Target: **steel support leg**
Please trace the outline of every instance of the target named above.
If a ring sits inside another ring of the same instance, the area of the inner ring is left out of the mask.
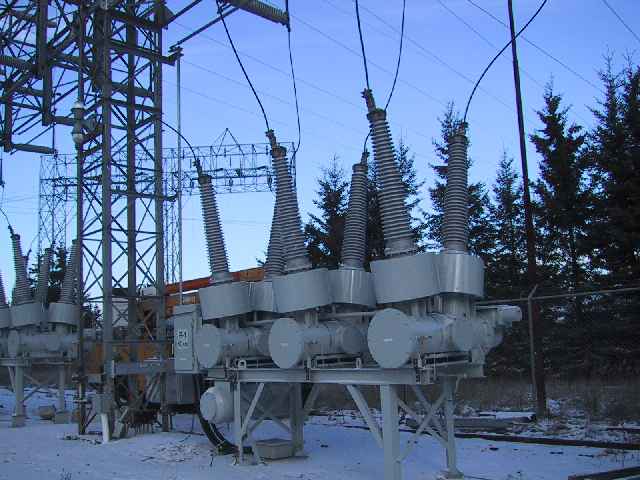
[[[462,473],[457,469],[457,456],[455,440],[454,419],[454,413],[455,379],[451,378],[445,378],[443,385],[443,391],[445,398],[444,409],[447,437],[446,439],[447,443],[446,447],[447,469],[443,474],[443,478],[448,479],[460,480],[464,478]]]
[[[302,391],[300,383],[295,383],[291,386],[290,393],[290,424],[292,440],[294,448],[294,452],[299,452],[303,450],[304,444],[303,436],[304,414],[302,403]]]
[[[399,434],[398,400],[397,393],[394,385],[381,385],[380,388],[383,431],[384,469],[384,480],[401,480],[401,464],[399,460],[400,455]]]
[[[24,372],[22,366],[15,366],[14,371],[14,385],[15,407],[11,425],[13,427],[23,427],[25,423],[24,387]]]
[[[54,419],[54,423],[58,424],[69,423],[70,421],[70,412],[66,408],[65,393],[66,381],[66,377],[65,366],[63,365],[59,367],[58,390],[58,403],[57,408]]]
[[[232,385],[233,393],[234,417],[234,432],[238,454],[238,463],[242,465],[244,462],[244,450],[242,424],[242,407],[241,384],[239,381]]]

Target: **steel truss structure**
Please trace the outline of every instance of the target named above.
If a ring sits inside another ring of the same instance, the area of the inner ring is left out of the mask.
[[[66,243],[66,226],[73,216],[67,202],[74,194],[76,234],[82,257],[78,271],[84,303],[95,305],[101,317],[103,352],[103,372],[101,384],[106,398],[112,400],[116,367],[113,325],[119,321],[127,322],[127,341],[138,344],[143,328],[161,360],[166,357],[165,288],[165,263],[174,271],[173,265],[166,261],[165,221],[174,217],[175,210],[170,207],[172,185],[182,185],[183,178],[166,176],[163,154],[162,80],[163,66],[174,64],[181,54],[178,49],[166,56],[162,33],[175,20],[202,2],[195,0],[178,12],[171,12],[164,1],[125,2],[121,0],[0,0],[0,144],[6,152],[24,151],[47,155],[56,154],[54,127],[70,126],[77,151],[75,158],[55,156],[54,161],[42,167],[41,176],[53,180],[40,188],[39,243]],[[274,22],[288,24],[288,17],[284,12],[257,1],[224,1],[213,14],[214,21],[197,30],[203,30],[225,16],[241,9]],[[225,166],[228,186],[253,183],[259,189],[258,171],[240,178]],[[166,399],[166,375],[162,372],[159,387],[163,430],[169,426]],[[86,376],[81,359],[79,398],[81,425],[85,424],[85,404]],[[127,309],[113,309],[114,291],[126,299]],[[242,160],[243,168],[256,169],[260,166]],[[136,362],[134,349],[129,352],[129,360]],[[112,401],[108,410],[114,420]],[[83,339],[82,322],[78,337]]]
[[[178,193],[188,197],[197,195],[197,172],[193,164],[196,159],[200,160],[204,172],[211,176],[217,193],[273,192],[274,173],[267,143],[240,144],[231,133],[225,130],[219,143],[214,145],[177,148],[165,148],[162,155],[163,169],[164,225],[165,283],[177,283],[180,258],[178,250],[179,222],[177,199]],[[39,199],[38,250],[54,245],[64,247],[68,246],[69,234],[75,215],[77,184],[76,169],[76,154],[42,155],[40,161]],[[149,181],[148,175],[138,175],[136,179],[137,188],[144,188],[144,184]],[[99,178],[85,178],[85,186],[99,183]],[[136,157],[141,160],[147,154],[143,149],[136,149]],[[125,177],[120,174],[113,178],[114,183],[125,183]],[[291,157],[290,170],[295,180],[295,157]],[[293,151],[293,144],[284,143],[288,147]],[[235,143],[226,143],[229,136]],[[178,168],[178,162],[182,162],[182,168]],[[93,197],[85,200],[91,203]]]

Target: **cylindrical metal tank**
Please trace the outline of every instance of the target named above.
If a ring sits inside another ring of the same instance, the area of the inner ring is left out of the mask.
[[[342,354],[353,355],[358,355],[364,352],[366,348],[366,342],[364,333],[362,329],[348,321],[327,321],[311,326],[306,325],[291,318],[281,318],[274,323],[269,334],[269,352],[274,362],[281,368],[292,368],[300,364],[305,358],[320,355]]]
[[[198,363],[206,368],[212,368],[221,363],[223,359],[251,356],[263,356],[268,355],[267,346],[267,337],[268,333],[264,328],[254,327],[231,329],[225,329],[210,325],[203,325],[195,334],[195,350]]]

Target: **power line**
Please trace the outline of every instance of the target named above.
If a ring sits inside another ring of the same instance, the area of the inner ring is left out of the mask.
[[[352,48],[340,41],[327,34],[323,31],[311,24],[297,17],[296,20],[311,30],[315,32],[361,59],[361,54]],[[405,80],[401,80],[401,82],[433,101],[443,106],[447,106],[447,103],[439,99],[417,86]],[[382,66],[369,60],[369,64],[374,66],[379,70],[393,76],[394,73]],[[364,7],[362,7],[363,10],[368,10]]]
[[[198,69],[211,75],[216,76],[236,85],[243,87],[248,87],[245,83],[232,78],[220,73],[198,64],[182,59],[183,63]],[[349,126],[339,121],[310,109],[307,108],[307,112],[321,119],[335,124],[343,128],[350,128]],[[266,97],[271,98],[285,105],[296,107],[298,106],[291,102],[273,94],[261,90],[257,90],[258,93]],[[297,94],[295,94],[296,98]]]
[[[228,29],[221,5],[220,0],[215,0],[218,7],[218,13],[222,21],[223,25],[225,31],[231,47],[241,69],[258,103],[265,121],[267,131],[270,130],[268,119],[264,108],[262,103],[240,58],[237,51]]]
[[[636,40],[640,43],[640,38],[633,30],[616,11],[610,4],[607,0],[601,0],[627,30],[634,36]]]
[[[294,158],[296,156],[301,144],[301,124],[299,104],[297,89],[297,85],[293,59],[291,43],[291,31],[290,16],[289,1],[286,0],[286,10],[288,19],[287,26],[287,36],[288,54],[291,73],[293,90],[295,105],[297,123],[298,137],[298,141],[293,153]]]
[[[498,49],[497,45],[490,40],[483,34],[479,31],[472,25],[459,15],[450,7],[445,4],[442,0],[437,0],[439,4],[453,16],[463,24],[477,36],[483,40],[486,44],[495,49]],[[522,69],[523,73],[526,75],[529,80],[544,90],[545,86],[537,80],[530,74],[526,70]]]
[[[360,43],[362,52],[362,57],[364,66],[366,87],[370,91],[370,86],[368,68],[366,55],[364,42],[363,37],[360,17],[359,6],[359,1],[355,0],[355,7],[357,23],[359,38]]]
[[[314,90],[333,98],[338,101],[361,111],[362,105],[326,89],[297,75],[296,80]],[[247,58],[284,76],[289,77],[290,73],[285,71],[270,63],[268,63],[246,52],[239,51],[247,60]],[[225,48],[230,48],[228,44],[222,42],[207,34],[202,33],[198,36]],[[420,132],[410,128],[405,129],[410,131],[416,135],[431,141],[431,138]],[[188,27],[178,22],[174,22],[174,24],[188,31]],[[391,122],[399,127],[404,129],[405,127],[397,122]],[[446,103],[435,99],[439,104],[446,105]],[[229,78],[217,73],[213,73],[224,78]],[[222,100],[216,99],[217,102],[228,103]],[[242,83],[235,80],[230,80],[236,83]],[[279,98],[268,95],[281,101]],[[193,92],[199,95],[200,92]],[[242,108],[234,106],[233,108]],[[199,66],[197,68],[205,68]],[[264,95],[266,93],[260,92]],[[186,63],[183,59],[182,61]]]
[[[476,91],[480,83],[484,77],[491,67],[499,57],[528,27],[538,15],[542,10],[546,4],[547,4],[548,0],[543,0],[543,1],[532,17],[529,20],[505,46],[498,52],[487,66],[477,81],[468,99],[463,118],[463,122],[466,122],[468,112],[471,102]]]
[[[394,92],[399,73],[399,70],[402,56],[403,48],[404,35],[405,25],[406,1],[407,0],[403,0],[401,27],[400,39],[399,50],[394,78],[390,92],[384,109],[387,110]]]
[[[432,51],[428,49],[411,37],[405,36],[407,41],[414,45],[421,53],[423,57],[428,58],[440,64],[462,79],[473,85],[474,80],[454,67]],[[398,29],[391,24],[382,17],[366,7],[362,7],[362,10],[365,11],[381,23],[396,33],[400,33]],[[513,111],[513,106],[484,88],[480,89],[488,96],[508,109]],[[328,0],[324,0],[336,9],[340,11],[341,10]],[[389,37],[386,33],[379,32],[381,35]]]
[[[522,40],[558,64],[578,78],[590,86],[602,93],[601,88],[576,71],[567,64],[556,57],[541,47],[526,38],[527,37],[522,36]],[[479,5],[473,0],[466,0],[472,5],[477,8],[507,29],[509,29],[508,25],[489,11]]]

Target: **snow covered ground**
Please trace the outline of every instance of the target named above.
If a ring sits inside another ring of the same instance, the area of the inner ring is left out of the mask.
[[[191,428],[191,415],[175,417],[175,432],[138,435],[104,445],[99,443],[99,435],[77,436],[76,425],[57,425],[40,420],[35,413],[36,406],[55,404],[55,397],[37,394],[29,398],[27,427],[20,429],[8,428],[13,404],[9,391],[0,388],[0,479],[103,480],[198,480],[202,479],[247,480],[294,479],[313,480],[360,480],[382,478],[382,454],[367,430],[344,428],[344,424],[357,424],[361,420],[348,414],[345,421],[336,417],[314,417],[305,428],[306,457],[273,462],[260,466],[236,466],[232,456],[214,456],[207,438],[199,434],[198,425],[192,434],[187,433]],[[593,472],[638,465],[640,461],[640,452],[607,451],[602,449],[532,445],[466,439],[457,441],[460,467],[470,478],[500,480],[566,479],[569,474]],[[444,451],[432,437],[422,436],[402,468],[406,479],[432,479],[444,466]],[[283,436],[276,425],[268,425],[259,435],[266,437]],[[402,432],[401,441],[405,447],[411,435]]]

